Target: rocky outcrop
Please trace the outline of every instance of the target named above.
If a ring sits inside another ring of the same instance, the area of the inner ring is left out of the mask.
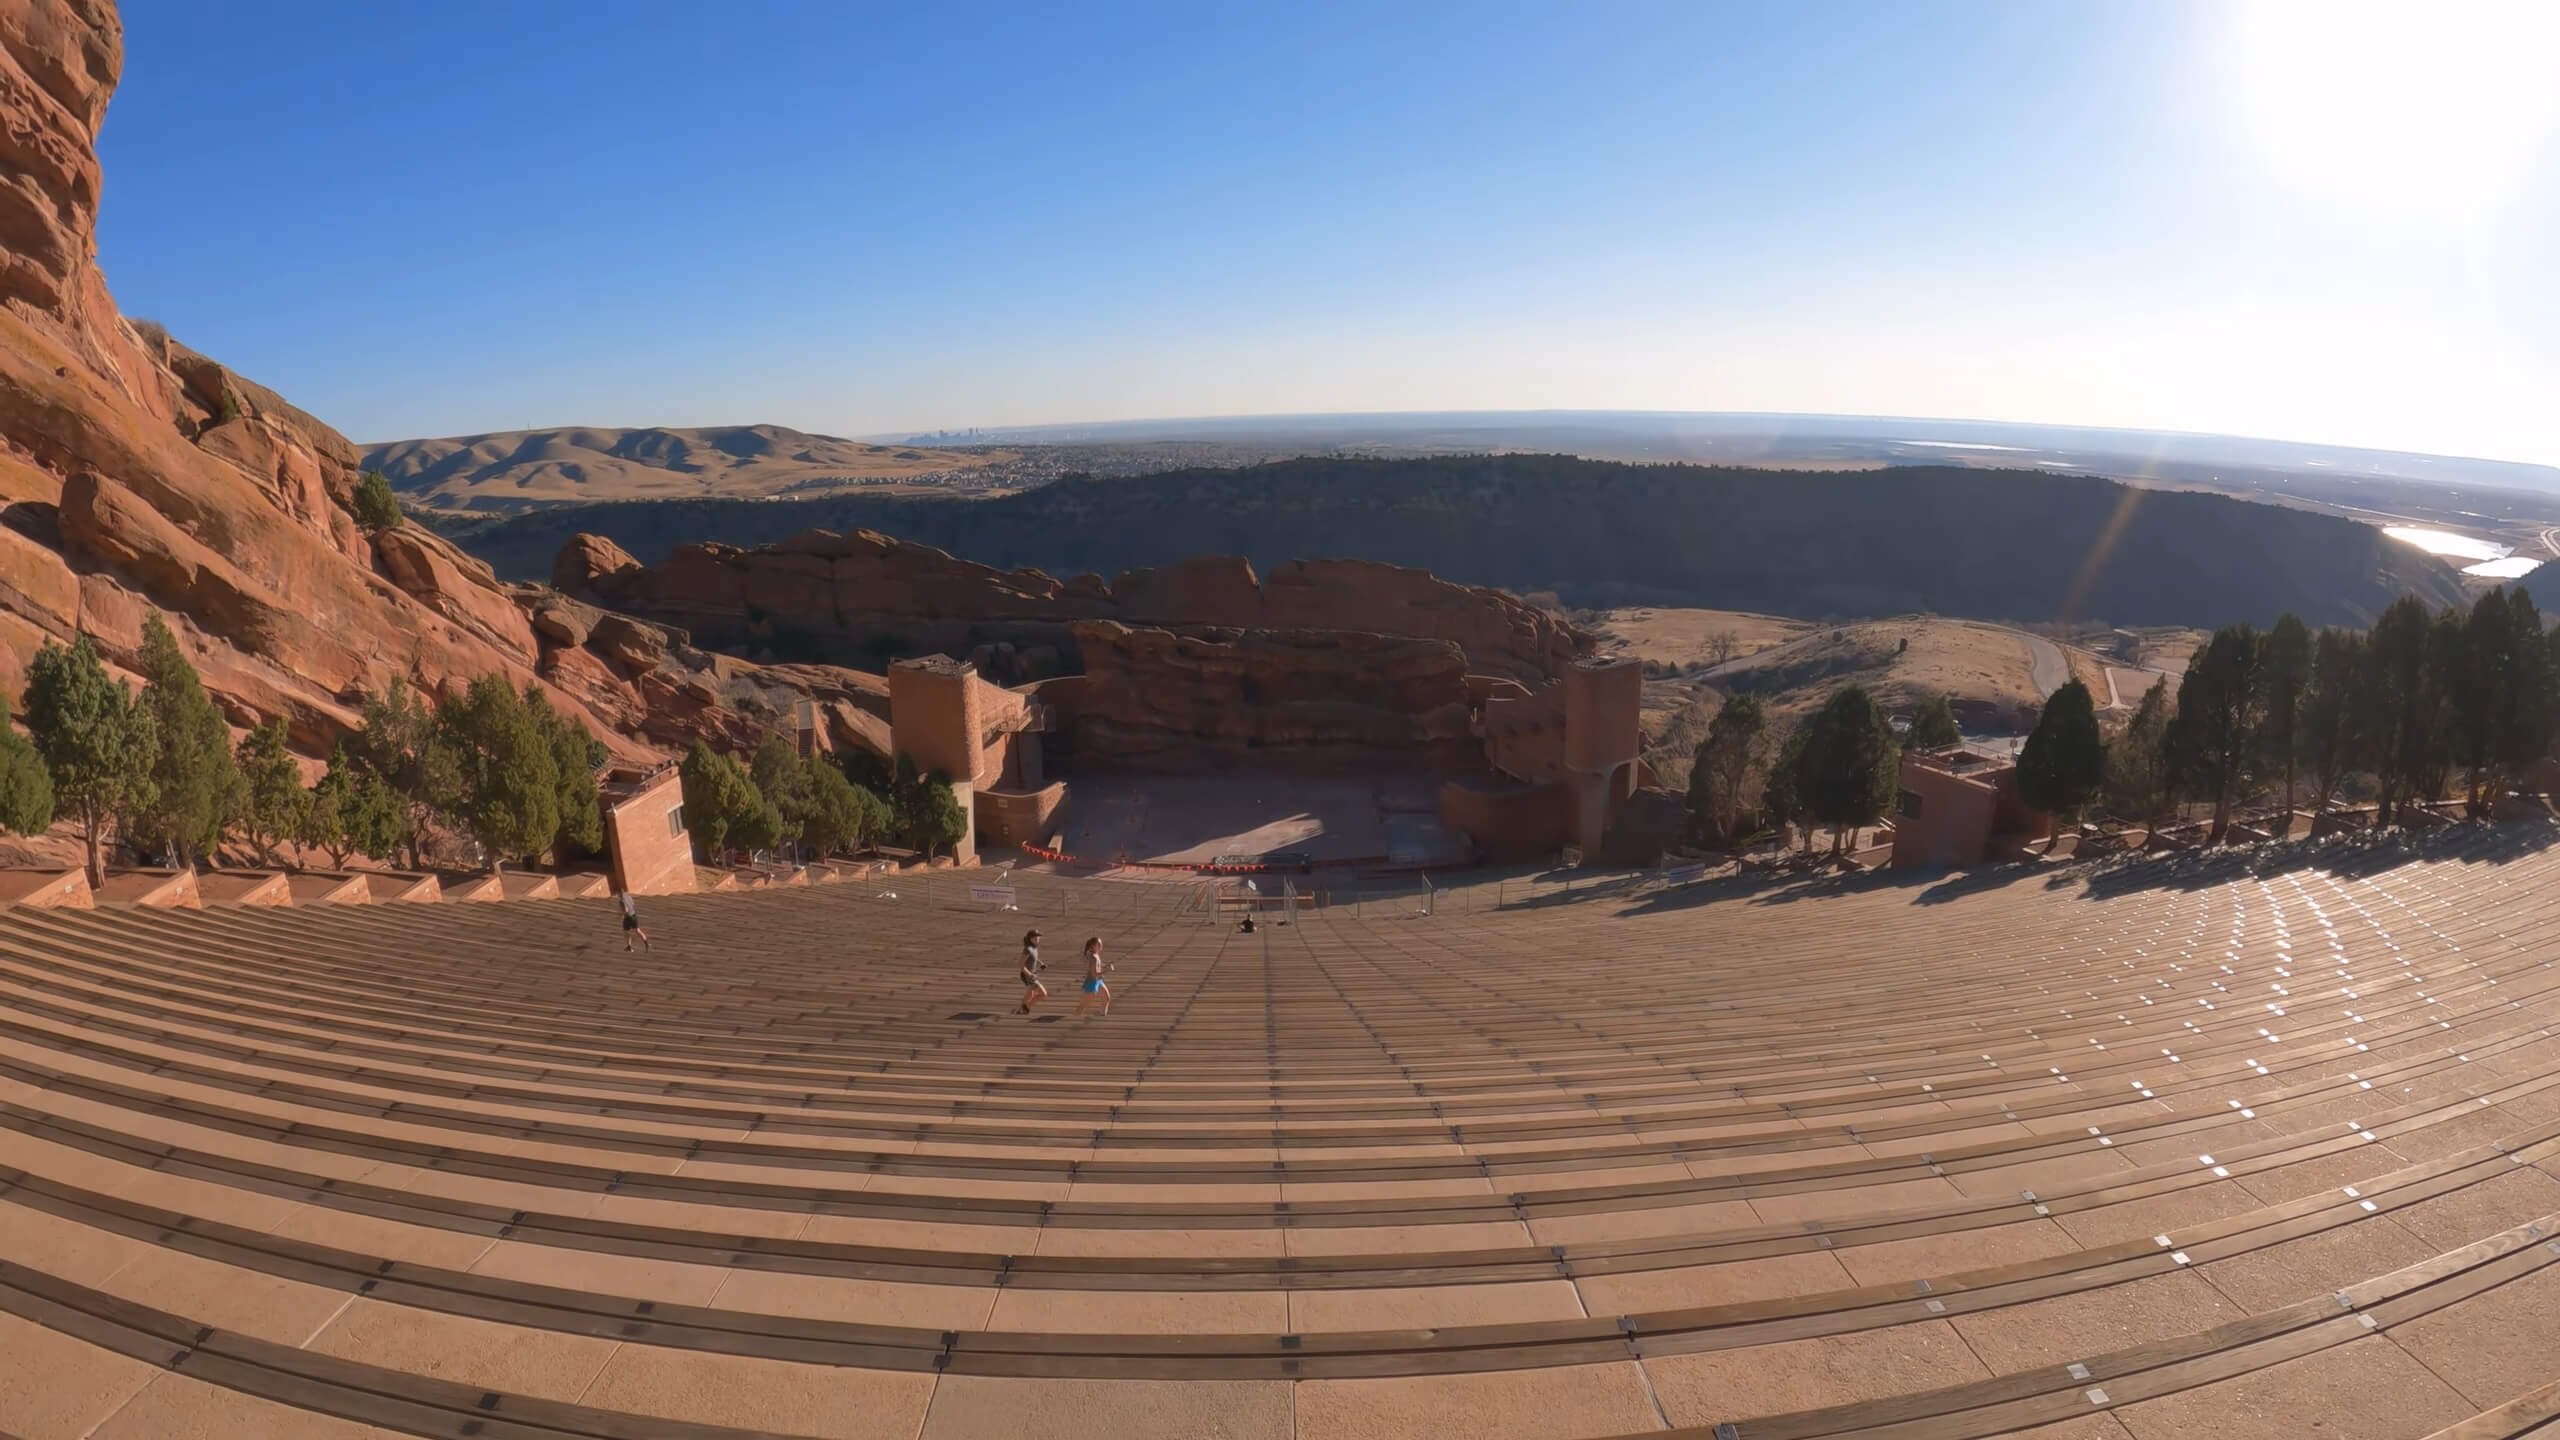
[[[1454,642],[1341,630],[1201,629],[1188,634],[1099,620],[1072,627],[1087,670],[1072,683],[1042,687],[1042,698],[1055,704],[1069,750],[1078,766],[1127,772],[1196,773],[1233,768],[1323,774],[1356,773],[1367,768],[1473,774],[1488,769],[1481,744],[1471,735],[1466,657]]]
[[[1001,644],[1021,655],[1046,650],[1068,669],[1086,668],[1072,626],[1090,619],[1185,632],[1209,629],[1346,631],[1445,641],[1458,647],[1468,668],[1533,684],[1553,677],[1589,646],[1589,638],[1553,616],[1498,591],[1452,584],[1423,571],[1362,561],[1296,561],[1260,578],[1241,556],[1209,556],[1105,580],[1089,574],[1062,581],[1035,569],[1002,571],[878,533],[811,531],[753,550],[713,543],[680,547],[661,566],[642,567],[608,539],[580,535],[561,551],[553,570],[558,588],[614,608],[683,626],[709,644],[853,663],[877,663],[903,655],[938,653],[967,657]],[[989,676],[1000,681],[1043,678],[1027,670]]]
[[[874,734],[886,697],[875,677],[756,667],[696,649],[678,633],[573,610],[543,592],[503,587],[480,562],[414,526],[365,536],[350,514],[358,451],[336,431],[210,358],[119,316],[93,260],[100,177],[93,142],[122,61],[122,24],[109,0],[0,0],[0,492],[0,682],[14,696],[37,647],[86,629],[115,666],[134,664],[146,611],[160,608],[235,726],[283,715],[297,749],[322,756],[354,722],[358,694],[408,684],[434,693],[490,672],[550,686],[555,701],[626,754],[647,755],[702,735],[748,744],[810,700],[841,738]]]

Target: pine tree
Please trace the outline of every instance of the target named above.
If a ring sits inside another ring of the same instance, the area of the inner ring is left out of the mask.
[[[2174,716],[2166,677],[2156,680],[2145,693],[2121,736],[2109,747],[2102,796],[2111,811],[2147,826],[2156,824],[2168,808],[2171,793],[2166,740]]]
[[[2326,811],[2361,752],[2356,728],[2358,697],[2366,682],[2367,646],[2363,632],[2327,626],[2315,638],[2310,679],[2304,691],[2298,718],[2296,752],[2310,779],[2312,808],[2316,815]]]
[[[356,771],[343,744],[334,751],[326,771],[305,795],[295,837],[306,850],[316,849],[328,853],[332,869],[343,870],[353,847],[348,835],[348,814],[353,804]]]
[[[380,696],[366,697],[362,707],[362,727],[349,749],[359,772],[377,777],[399,803],[401,840],[411,869],[423,868],[423,850],[436,822],[451,815],[458,808],[460,778],[454,757],[439,739],[432,717],[413,689],[400,685]]]
[[[808,766],[811,799],[801,838],[820,857],[853,851],[882,829],[887,819],[886,806],[875,793],[851,783],[836,765],[818,762]]]
[[[2097,796],[2106,776],[2106,754],[2089,691],[2083,683],[2073,679],[2050,695],[2020,754],[2016,774],[2020,796],[2028,805],[2055,817],[2059,828],[2076,828],[2080,812]]]
[[[1689,806],[1705,834],[1729,845],[1739,836],[1742,796],[1753,774],[1765,760],[1769,739],[1765,709],[1756,696],[1739,693],[1727,696],[1696,750],[1689,788]]]
[[[1905,748],[1912,750],[1937,750],[1961,744],[1962,736],[1950,703],[1945,695],[1932,695],[1914,710],[1904,742]]]
[[[773,810],[773,843],[796,843],[805,837],[814,800],[812,769],[817,769],[804,760],[793,742],[777,735],[769,737],[756,750],[750,765],[751,781]]]
[[[592,854],[601,849],[603,841],[601,799],[594,774],[608,757],[608,749],[579,722],[557,712],[538,688],[528,684],[524,702],[551,755],[555,782],[555,807],[558,817],[558,828],[544,848],[558,860],[572,853]]]
[[[2314,662],[2314,643],[2310,631],[2298,617],[2289,613],[2280,616],[2265,640],[2265,662],[2261,676],[2262,691],[2260,733],[2266,767],[2284,776],[2284,805],[2288,828],[2294,803],[2296,771],[2301,745],[2300,711]]]
[[[2438,757],[2446,748],[2445,718],[2449,708],[2437,692],[2446,656],[2436,622],[2416,596],[2404,596],[2386,609],[2369,634],[2365,685],[2360,687],[2357,731],[2364,739],[2365,763],[2374,771],[2379,793],[2377,823],[2388,823],[2399,816],[2402,806],[2426,791],[2429,777],[2441,771]]]
[[[1842,852],[1851,829],[1876,822],[1894,802],[1898,790],[1899,754],[1888,719],[1863,687],[1847,686],[1835,692],[1808,723],[1799,777],[1801,803],[1810,820],[1834,828],[1833,852]]]
[[[2177,713],[2169,728],[2170,770],[2190,797],[2213,804],[2208,844],[2220,844],[2227,835],[2232,805],[2244,794],[2255,773],[2263,693],[2260,680],[2264,662],[2264,639],[2252,626],[2244,624],[2221,628],[2191,659],[2178,691]]]
[[[356,778],[351,798],[342,812],[344,841],[355,851],[379,862],[389,863],[409,837],[406,809],[402,798],[378,776],[363,773]]]
[[[203,688],[199,676],[158,612],[146,613],[140,667],[145,681],[140,702],[152,717],[154,743],[150,789],[129,801],[134,838],[144,844],[170,847],[182,868],[211,851],[244,802],[242,778],[233,757],[229,728]]]
[[[30,663],[25,699],[26,719],[33,745],[45,762],[59,811],[77,820],[86,849],[89,878],[93,885],[104,883],[103,838],[114,817],[148,796],[154,745],[150,712],[142,707],[127,685],[108,678],[93,641],[84,632],[68,648],[48,641]]]
[[[910,756],[902,754],[897,758],[892,802],[895,825],[905,843],[930,858],[938,849],[954,847],[968,834],[968,818],[959,805],[947,775],[940,770],[921,774]]]
[[[363,473],[353,494],[351,505],[359,524],[368,531],[395,528],[403,522],[403,511],[387,478],[382,472],[376,470]]]
[[[1780,743],[1768,769],[1762,793],[1762,812],[1765,823],[1772,829],[1781,831],[1790,824],[1800,824],[1806,819],[1802,802],[1802,771],[1807,729],[1799,722]],[[1804,831],[1806,849],[1810,850],[1810,829],[1808,825]]]
[[[234,757],[242,785],[242,799],[238,817],[244,834],[262,865],[273,865],[276,845],[301,833],[307,800],[299,768],[287,745],[286,729],[282,718],[270,718],[241,739]]]
[[[711,749],[707,742],[697,739],[680,768],[686,828],[700,844],[706,861],[724,856],[736,839],[742,823],[751,830],[762,802],[745,770],[734,760]]]
[[[473,680],[460,699],[448,697],[436,707],[436,732],[457,767],[458,822],[481,844],[495,869],[507,858],[536,854],[550,846],[560,830],[558,775],[549,736],[544,733],[523,696],[501,675],[486,675]]]
[[[35,747],[0,716],[0,832],[33,836],[49,828],[55,816],[55,798],[51,776]]]

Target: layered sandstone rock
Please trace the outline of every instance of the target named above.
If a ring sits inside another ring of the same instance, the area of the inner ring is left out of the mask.
[[[489,672],[550,685],[559,704],[628,755],[648,754],[704,734],[742,745],[788,723],[806,701],[841,739],[877,734],[886,694],[872,677],[751,667],[695,649],[682,635],[559,609],[552,597],[501,586],[479,562],[414,526],[366,537],[349,512],[359,461],[352,443],[270,391],[117,312],[93,260],[100,175],[93,143],[122,62],[122,24],[109,0],[0,0],[0,683],[14,695],[38,646],[88,630],[114,666],[135,663],[145,612],[160,608],[234,725],[284,715],[297,748],[321,756],[354,721],[357,695],[405,684],[436,692]]]
[[[1590,645],[1589,636],[1503,592],[1444,582],[1422,570],[1348,560],[1291,561],[1263,579],[1241,556],[1211,556],[1124,574],[1109,583],[1090,575],[1062,581],[1037,570],[1001,571],[867,530],[843,534],[812,529],[777,545],[748,549],[716,543],[681,547],[659,566],[643,568],[609,540],[580,535],[556,559],[555,583],[563,592],[685,627],[707,643],[865,661],[926,652],[968,657],[981,646],[1012,645],[1017,654],[1047,647],[1069,668],[1083,668],[1071,626],[1086,619],[1185,631],[1204,629],[1346,631],[1446,641],[1458,646],[1470,669],[1534,684],[1552,678]],[[998,674],[1000,680],[1042,678],[1038,673]]]
[[[1046,687],[1077,765],[1121,771],[1191,773],[1231,768],[1338,774],[1384,763],[1401,772],[1477,773],[1487,769],[1483,748],[1471,733],[1466,656],[1454,642],[1344,630],[1200,629],[1186,634],[1095,620],[1072,627],[1087,669],[1072,685]]]

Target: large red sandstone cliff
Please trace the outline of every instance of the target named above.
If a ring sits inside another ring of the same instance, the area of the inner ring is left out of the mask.
[[[814,697],[842,740],[876,740],[886,693],[874,678],[841,671],[755,667],[693,649],[682,635],[500,585],[485,566],[414,526],[367,538],[349,513],[358,454],[343,437],[266,389],[120,315],[94,260],[101,177],[94,142],[122,63],[122,24],[111,0],[0,0],[0,686],[14,697],[37,646],[86,629],[115,664],[134,662],[146,608],[162,608],[234,723],[287,716],[298,749],[320,755],[353,721],[356,695],[405,683],[433,690],[491,671],[551,685],[559,702],[624,752],[639,753],[707,734],[742,743]]]
[[[1295,560],[1259,577],[1241,556],[1206,556],[1105,580],[1093,574],[1061,580],[1035,569],[1002,571],[879,533],[811,530],[776,545],[747,549],[718,543],[681,546],[663,564],[645,568],[607,539],[580,535],[555,560],[554,583],[561,591],[683,627],[710,644],[784,648],[811,643],[833,655],[943,653],[964,657],[989,644],[1058,652],[1054,668],[1083,669],[1075,625],[1086,620],[1183,630],[1259,630],[1395,636],[1454,644],[1469,670],[1535,685],[1558,675],[1590,642],[1571,626],[1502,592],[1443,581],[1426,571],[1357,560]],[[1023,674],[998,678],[1042,678],[1036,665]]]

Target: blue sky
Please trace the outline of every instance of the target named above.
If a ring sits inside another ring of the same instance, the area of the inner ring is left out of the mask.
[[[2300,0],[1511,5],[1046,5],[259,0],[126,0],[126,77],[105,123],[101,257],[119,300],[365,441],[539,426],[774,422],[839,433],[1202,414],[1569,407],[1890,413],[2209,430],[2560,463],[2560,100],[2539,67],[2560,35],[2560,6],[2493,0],[2391,12]]]

